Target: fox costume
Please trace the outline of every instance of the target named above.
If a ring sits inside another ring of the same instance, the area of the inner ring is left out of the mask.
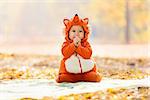
[[[60,67],[59,70],[59,74],[56,80],[58,83],[65,82],[77,82],[82,81],[93,82],[97,82],[101,81],[101,76],[97,73],[96,66],[95,62],[94,61],[91,57],[92,53],[92,50],[90,45],[88,41],[87,42],[89,32],[88,23],[88,18],[82,19],[79,18],[77,14],[76,14],[73,19],[69,20],[70,19],[64,19],[64,23],[66,27],[65,28],[65,41],[62,46],[62,49],[61,49],[63,57],[64,57],[61,61]],[[80,45],[77,47],[74,45],[73,40],[69,39],[69,32],[72,26],[75,26],[73,25],[78,25],[82,26],[82,27],[84,31],[84,37],[81,41]]]

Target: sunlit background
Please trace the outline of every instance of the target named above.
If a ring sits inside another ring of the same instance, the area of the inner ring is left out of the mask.
[[[33,50],[35,51],[41,49],[43,45],[50,47],[50,45],[56,46],[56,48],[50,48],[57,51],[58,51],[61,45],[64,40],[63,29],[64,28],[63,21],[64,18],[72,18],[76,13],[82,18],[89,17],[89,24],[91,33],[90,40],[93,45],[112,44],[123,44],[121,45],[130,44],[139,44],[148,45],[150,41],[150,0],[27,0],[0,0],[0,39],[1,51],[6,51],[6,47],[13,51],[16,49],[15,45],[22,48],[25,45],[29,47],[31,44],[31,47],[36,45],[40,46]],[[148,50],[144,52],[148,53]],[[23,49],[26,51],[27,48]],[[52,52],[49,49],[48,51]],[[44,48],[43,50],[42,52],[44,52]],[[58,45],[58,49],[57,48]]]

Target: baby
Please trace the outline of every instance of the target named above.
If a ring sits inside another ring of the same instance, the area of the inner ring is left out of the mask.
[[[97,82],[101,81],[101,76],[97,73],[96,66],[96,65],[93,59],[91,59],[92,51],[91,47],[88,41],[87,42],[89,31],[87,24],[88,26],[88,18],[82,19],[79,18],[77,14],[76,14],[73,19],[69,20],[70,19],[64,19],[65,29],[65,40],[67,40],[63,43],[61,51],[64,58],[61,60],[61,64],[59,70],[59,74],[56,80],[58,83],[65,82],[77,82],[81,81],[90,82]]]

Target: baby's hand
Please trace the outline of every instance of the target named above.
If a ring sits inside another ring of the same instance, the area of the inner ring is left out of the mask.
[[[74,43],[77,48],[81,42],[81,39],[80,38],[76,36],[73,40],[73,44]]]

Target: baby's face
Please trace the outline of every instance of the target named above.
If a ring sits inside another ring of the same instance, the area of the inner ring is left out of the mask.
[[[79,37],[81,39],[85,38],[84,37],[84,32],[83,28],[79,25],[75,25],[73,26],[72,26],[69,32],[69,37],[72,41],[76,36]]]

